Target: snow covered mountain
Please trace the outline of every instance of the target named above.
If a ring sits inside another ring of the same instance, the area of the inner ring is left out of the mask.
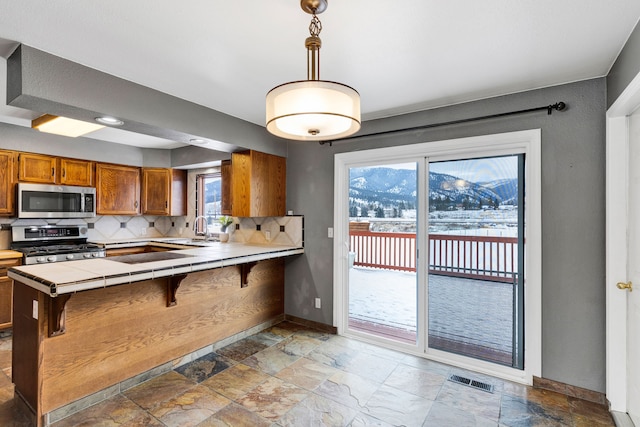
[[[374,168],[351,168],[349,195],[351,203],[357,205],[365,204],[386,207],[395,207],[402,203],[415,205],[417,189],[415,171],[380,167]],[[432,172],[429,176],[429,196],[432,204],[438,203],[442,206],[470,208],[486,205],[495,206],[499,204],[517,204],[517,179],[504,179],[481,183],[475,183],[451,175]]]

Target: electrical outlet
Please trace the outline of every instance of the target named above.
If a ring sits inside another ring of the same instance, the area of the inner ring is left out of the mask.
[[[265,239],[268,241],[270,241],[271,237],[271,235],[270,231],[265,231]]]
[[[333,238],[334,236],[334,231],[333,227],[329,227],[328,230],[328,238]]]
[[[315,307],[316,309],[320,309],[321,307],[321,299],[319,298],[315,298]]]
[[[33,300],[32,303],[32,315],[33,319],[37,320],[38,318],[38,302],[37,300]]]
[[[147,229],[143,227],[140,230],[140,234],[141,236],[145,236],[147,232]]]

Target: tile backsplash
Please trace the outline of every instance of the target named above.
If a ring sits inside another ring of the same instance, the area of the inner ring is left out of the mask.
[[[8,228],[12,225],[80,224],[87,223],[89,240],[103,241],[108,240],[126,240],[140,238],[167,237],[194,237],[193,226],[193,218],[189,216],[172,217],[156,216],[97,216],[93,218],[79,219],[18,219],[12,218],[0,219],[1,228],[0,233],[0,249],[9,249],[11,242],[11,233]],[[302,216],[287,216],[283,217],[234,218],[234,224],[228,227],[231,241],[244,243],[273,244],[279,244],[303,246],[304,238],[304,220]],[[215,234],[219,232],[219,226],[214,225],[209,231]]]

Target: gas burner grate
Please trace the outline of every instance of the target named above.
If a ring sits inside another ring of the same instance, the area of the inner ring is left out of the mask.
[[[480,390],[491,393],[495,392],[494,391],[494,385],[474,380],[454,374],[451,374],[448,378],[448,380],[457,383],[471,387]]]

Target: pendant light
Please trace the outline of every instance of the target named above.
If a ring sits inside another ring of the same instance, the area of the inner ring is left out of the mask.
[[[327,0],[301,0],[301,9],[313,16],[309,27],[310,35],[304,43],[307,50],[307,80],[290,82],[277,86],[266,94],[266,127],[269,132],[282,138],[305,141],[321,141],[338,139],[351,135],[360,129],[360,100],[358,92],[349,86],[336,82],[320,80],[320,53],[321,41],[319,37],[322,27],[317,15],[325,11],[327,6]]]

